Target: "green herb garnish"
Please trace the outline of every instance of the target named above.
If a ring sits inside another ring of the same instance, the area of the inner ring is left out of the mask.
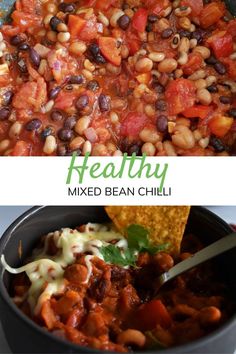
[[[122,266],[134,266],[138,256],[138,253],[143,252],[147,252],[151,254],[154,254],[163,250],[167,250],[168,244],[164,244],[159,246],[154,246],[150,244],[148,237],[148,230],[141,226],[136,224],[134,224],[129,226],[126,230],[128,246],[129,249],[123,250],[116,246],[111,244],[107,246],[101,247],[100,252],[101,252],[105,262]]]

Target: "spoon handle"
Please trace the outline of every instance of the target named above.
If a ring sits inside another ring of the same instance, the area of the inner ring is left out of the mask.
[[[236,232],[233,233],[228,235],[229,236],[224,237],[196,253],[192,256],[174,266],[167,272],[162,274],[162,283],[172,279],[188,270],[189,270],[198,265],[202,263],[235,247],[236,247]]]

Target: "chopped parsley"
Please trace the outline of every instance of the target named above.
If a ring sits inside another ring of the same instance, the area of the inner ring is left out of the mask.
[[[141,226],[136,224],[134,224],[129,226],[126,230],[128,246],[128,249],[124,250],[120,248],[115,245],[109,244],[111,245],[101,247],[100,251],[104,259],[104,261],[109,263],[114,264],[121,266],[135,266],[136,261],[138,256],[138,253],[143,252],[147,252],[153,255],[158,252],[168,249],[168,244],[158,245],[160,246],[155,246],[151,245],[148,236],[148,230]]]

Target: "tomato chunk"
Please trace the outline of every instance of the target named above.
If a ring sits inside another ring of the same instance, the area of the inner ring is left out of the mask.
[[[201,12],[200,17],[200,23],[203,28],[207,28],[212,25],[218,22],[224,15],[225,11],[225,7],[223,3],[213,2],[211,3],[206,5]]]
[[[100,10],[108,10],[112,5],[115,1],[113,0],[97,0],[96,3],[95,7]]]
[[[232,54],[233,52],[233,40],[232,35],[228,33],[225,31],[219,31],[219,32],[210,37],[207,41],[209,45],[213,50],[214,53],[217,58],[226,57]]]
[[[137,312],[137,322],[139,322],[140,329],[145,330],[150,330],[154,328],[159,324],[160,325],[164,328],[168,328],[171,324],[172,320],[168,311],[165,306],[162,302],[161,300],[153,300],[145,304],[141,305]]]
[[[75,38],[79,36],[80,34],[80,33],[85,26],[86,25],[86,21],[80,17],[75,15],[69,15],[68,26],[69,31],[72,38]]]
[[[147,118],[144,114],[136,113],[129,113],[126,117],[122,122],[121,127],[121,135],[123,136],[127,136],[135,138],[137,138],[140,132],[144,127],[147,122],[148,119]]]
[[[28,156],[30,155],[30,151],[31,145],[25,141],[19,140],[16,144],[11,154],[13,156]]]
[[[169,114],[171,115],[175,115],[182,112],[188,108],[193,106],[195,101],[195,89],[196,91],[194,84],[189,80],[182,78],[181,78],[174,81],[171,81],[167,87],[165,94],[168,105]]]
[[[236,18],[235,20],[231,20],[227,26],[227,33],[231,34],[234,39],[236,36]]]
[[[137,30],[139,32],[144,32],[147,24],[147,20],[148,14],[147,10],[143,8],[139,8],[135,13],[132,19],[132,24],[133,28]]]
[[[183,115],[188,118],[193,118],[197,117],[203,119],[205,119],[209,114],[209,113],[213,111],[213,107],[209,106],[199,105],[195,105],[191,107],[182,112]]]
[[[182,66],[182,71],[183,69],[184,74],[189,75],[191,75],[201,67],[203,63],[203,59],[201,55],[197,53],[191,53],[188,58],[188,62]]]
[[[230,117],[222,116],[217,116],[210,120],[209,125],[209,127],[212,133],[219,137],[222,137],[226,135],[230,129],[233,123],[234,119]]]
[[[99,41],[99,45],[101,52],[106,59],[116,66],[119,66],[121,63],[121,58],[120,51],[117,47],[117,42],[115,38],[109,37],[100,37],[98,43]]]
[[[150,10],[150,13],[154,13],[154,14],[158,15],[169,6],[170,3],[169,0],[146,0],[145,3],[146,7]]]

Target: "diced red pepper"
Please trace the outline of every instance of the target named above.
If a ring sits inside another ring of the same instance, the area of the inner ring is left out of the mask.
[[[154,14],[158,15],[170,5],[170,4],[169,0],[146,0],[145,3],[146,7],[149,9],[150,13],[154,13]]]
[[[202,56],[198,53],[191,53],[188,58],[188,62],[182,66],[182,71],[183,69],[184,74],[189,75],[191,75],[196,71],[201,68],[202,64],[203,64],[203,60]]]
[[[209,38],[208,39],[207,41],[209,45],[212,49],[214,53],[217,58],[226,57],[227,57],[233,53],[233,40],[232,35],[228,33],[225,31],[217,31],[219,32],[215,34]]]
[[[30,144],[22,140],[18,140],[16,144],[11,153],[12,156],[29,156],[30,154],[30,148],[31,148]]]
[[[203,8],[203,0],[182,0],[181,2],[181,6],[189,6],[191,9],[192,10],[191,14],[194,18],[195,17],[199,16]]]
[[[234,121],[234,119],[230,117],[222,116],[217,116],[210,120],[209,125],[209,127],[212,133],[218,137],[222,137],[226,135],[230,129]]]
[[[168,105],[169,114],[171,115],[175,115],[184,111],[188,108],[193,106],[195,101],[195,92],[196,90],[194,84],[190,80],[182,78],[180,78],[173,81],[171,81],[167,87],[165,94]]]
[[[148,11],[147,10],[143,8],[139,8],[135,13],[132,19],[132,27],[138,31],[139,32],[144,32],[147,24]]]
[[[86,25],[86,21],[80,17],[75,15],[69,15],[68,23],[68,27],[70,34],[72,38],[75,38],[79,37],[80,33],[85,26]]]
[[[200,23],[203,28],[207,28],[212,25],[216,23],[220,20],[220,18],[224,16],[225,11],[225,7],[223,3],[219,2],[213,2],[211,3],[206,5],[201,12],[200,17]]]
[[[213,111],[213,107],[211,106],[197,105],[195,105],[191,107],[182,112],[183,115],[188,118],[194,118],[196,117],[202,119],[208,118],[206,117]]]
[[[121,49],[117,48],[117,42],[115,38],[111,37],[99,37],[98,44],[99,42],[99,47],[103,56],[109,61],[116,66],[119,66],[121,63],[121,57],[120,50]]]
[[[120,131],[122,136],[126,136],[134,138],[138,138],[140,132],[144,127],[146,124],[148,120],[148,119],[146,116],[146,115],[139,113],[129,113],[123,121],[122,120],[121,127],[121,131]]]
[[[164,304],[163,304],[161,300],[153,300],[145,304],[141,305],[137,312],[137,322],[140,329],[146,331],[146,330],[150,330],[154,328],[159,324],[162,328],[167,328],[171,325],[172,321],[172,320],[169,313]]]

